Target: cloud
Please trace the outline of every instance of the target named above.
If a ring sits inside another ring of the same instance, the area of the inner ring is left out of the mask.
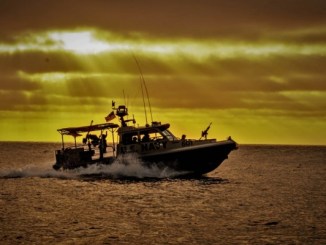
[[[0,7],[0,12],[2,19],[0,29],[1,36],[10,38],[15,33],[29,30],[62,29],[81,27],[95,27],[112,30],[118,32],[133,32],[150,33],[157,36],[201,37],[206,36],[241,37],[241,39],[250,39],[259,37],[261,33],[276,30],[296,29],[325,23],[326,2],[321,0],[313,0],[309,1],[301,0],[263,1],[257,0],[241,1],[243,0],[227,1],[204,0],[200,1],[151,1],[147,0],[137,1],[91,1],[83,0],[57,1],[45,0],[41,1],[33,0],[29,1],[28,8],[18,0],[2,0]]]
[[[245,129],[245,124],[232,124],[234,119],[246,122],[254,130],[256,122],[271,130],[278,120],[289,120],[294,128],[303,128],[294,126],[296,122],[308,125],[314,120],[325,120],[326,82],[326,41],[326,1],[308,0],[265,1],[253,0],[217,1],[209,0],[199,1],[113,1],[29,1],[28,8],[16,0],[5,0],[0,2],[0,109],[6,119],[28,114],[33,124],[42,113],[56,113],[56,117],[63,119],[72,115],[85,122],[87,116],[95,114],[102,120],[103,111],[107,112],[111,99],[124,102],[123,89],[134,111],[141,112],[142,103],[140,87],[140,75],[133,54],[137,57],[146,81],[154,110],[172,116],[181,125],[188,112],[195,111],[203,117],[212,114],[217,121],[223,116],[227,131],[236,128]],[[77,119],[70,118],[71,122],[78,123]],[[284,133],[286,127],[280,124]]]
[[[2,73],[1,83],[0,88],[0,90],[13,91],[33,91],[38,90],[42,87],[36,82],[30,81],[22,79],[20,77],[13,74],[4,74]]]
[[[9,111],[19,111],[24,112],[32,110],[43,110],[45,105],[47,104],[47,100],[46,96],[43,95],[38,93],[31,93],[20,91],[6,91],[0,90],[0,110]]]
[[[10,81],[4,82],[0,89],[5,91],[10,89],[25,92],[35,89],[34,95],[20,94],[11,96],[26,99],[12,99],[10,108],[20,109],[26,103],[31,106],[27,108],[33,111],[32,104],[37,110],[41,110],[37,102],[45,102],[49,111],[52,107],[64,111],[64,105],[70,105],[74,108],[78,103],[102,106],[107,105],[107,99],[122,97],[122,90],[133,90],[134,101],[141,105],[140,76],[133,54],[135,50],[149,88],[153,104],[159,107],[182,108],[217,108],[221,109],[242,108],[252,109],[267,108],[278,110],[310,110],[322,105],[319,99],[314,106],[302,103],[299,97],[290,99],[283,92],[303,91],[325,91],[325,61],[326,47],[321,44],[303,44],[297,45],[284,43],[262,42],[261,41],[248,43],[190,39],[160,39],[138,35],[130,37],[98,29],[82,30],[71,31],[50,31],[32,34],[27,37],[22,36],[13,43],[8,54],[4,49],[0,57],[2,71]],[[71,48],[75,37],[83,46]],[[97,47],[105,48],[93,53]],[[85,55],[84,50],[89,50],[90,54]],[[97,42],[96,37],[102,40]],[[38,44],[39,50],[35,49]],[[7,92],[6,98],[10,97]],[[61,102],[57,102],[59,97]]]

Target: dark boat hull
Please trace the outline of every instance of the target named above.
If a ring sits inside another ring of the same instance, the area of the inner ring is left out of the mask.
[[[168,167],[169,168],[178,171],[182,175],[202,175],[212,171],[218,167],[224,160],[228,158],[228,154],[233,150],[237,149],[237,144],[232,140],[225,140],[227,141],[222,141],[197,145],[179,148],[139,155],[138,156],[146,166],[150,167],[155,166],[162,168]],[[93,164],[112,164],[116,158],[112,157],[94,160],[89,159],[85,160],[80,159],[76,161],[71,161],[71,155],[64,156],[66,155],[60,151],[57,155],[57,162],[52,167],[57,170],[61,168],[66,169],[72,169],[82,167],[86,167]],[[129,155],[127,153],[122,155]]]
[[[237,149],[237,144],[232,140],[223,141],[199,145],[191,146],[169,150],[169,151],[153,153],[140,156],[145,164],[150,165],[166,166],[177,171],[184,172],[191,175],[202,175],[212,171],[218,167],[224,160],[228,158],[228,154],[233,150]]]

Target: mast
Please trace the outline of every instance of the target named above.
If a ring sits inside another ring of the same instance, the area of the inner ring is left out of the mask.
[[[153,118],[152,114],[151,105],[150,101],[147,87],[144,79],[143,74],[142,76],[141,74],[144,85],[147,97],[149,108],[151,117],[151,121],[153,122]]]
[[[145,80],[139,63],[135,55],[133,54],[134,59],[137,65],[139,72],[141,76],[141,83],[145,88],[145,90],[147,98],[149,108],[151,117],[151,121],[153,122],[153,118],[152,114],[151,105],[149,97],[149,95]],[[142,87],[143,100],[144,102],[144,98],[143,89]],[[144,103],[144,108],[145,106],[145,101]],[[147,123],[147,119],[146,120],[146,125]],[[145,109],[145,113],[146,115],[146,111]],[[147,116],[145,117],[147,118]]]
[[[141,82],[140,86],[141,84],[141,88],[143,103],[145,115],[146,125],[148,124],[147,115],[146,105],[145,102],[144,95],[142,82]]]

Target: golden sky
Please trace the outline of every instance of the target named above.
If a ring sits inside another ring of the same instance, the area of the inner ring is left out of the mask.
[[[0,141],[61,141],[60,134],[55,130],[63,127],[88,125],[92,119],[96,123],[104,123],[104,118],[111,110],[111,99],[123,105],[125,93],[130,113],[135,115],[138,124],[145,122],[142,104],[139,72],[132,54],[137,56],[148,88],[152,106],[154,121],[170,122],[172,131],[178,136],[184,133],[190,138],[199,138],[202,130],[213,122],[209,136],[222,140],[230,135],[241,144],[326,144],[326,0],[209,0],[166,1],[68,0],[31,0],[27,1],[0,0]]]

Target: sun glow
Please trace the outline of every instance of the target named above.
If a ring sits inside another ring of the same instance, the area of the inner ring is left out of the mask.
[[[126,48],[125,46],[115,43],[111,43],[96,39],[94,33],[90,31],[77,31],[75,32],[55,32],[49,33],[49,38],[58,43],[62,45],[63,50],[69,51],[80,54],[95,54],[103,52],[107,52],[114,51],[119,49]]]
[[[70,80],[76,79],[97,78],[102,78],[109,75],[102,73],[88,73],[66,72],[56,72],[36,73],[31,74],[21,71],[17,71],[17,76],[23,79],[36,82],[49,83],[62,83],[66,82]]]
[[[0,53],[28,51],[30,50],[51,51],[60,50],[80,55],[97,54],[109,52],[132,52],[141,53],[147,55],[160,55],[166,59],[177,59],[180,57],[188,57],[194,59],[205,60],[214,57],[220,59],[244,58],[249,59],[265,58],[269,56],[314,55],[326,55],[326,44],[300,44],[273,42],[238,42],[230,40],[211,40],[209,39],[198,41],[190,39],[176,38],[172,40],[166,39],[158,39],[147,37],[126,37],[113,33],[108,33],[102,30],[92,29],[94,30],[58,31],[51,31],[33,34],[26,37],[22,36],[18,42],[14,44],[0,44]]]

